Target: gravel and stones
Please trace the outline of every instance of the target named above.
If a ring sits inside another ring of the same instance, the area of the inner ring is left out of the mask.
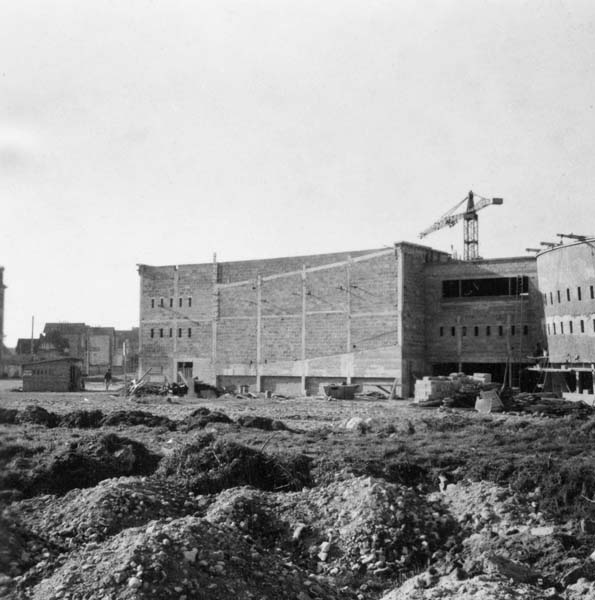
[[[282,563],[274,553],[250,543],[233,531],[213,524],[202,518],[188,516],[166,522],[153,521],[143,527],[126,529],[102,544],[88,544],[77,550],[49,577],[43,580],[31,590],[30,599],[35,600],[99,600],[142,599],[147,598],[180,600],[199,597],[203,600],[219,600],[223,598],[233,598],[250,600],[283,598],[301,600],[318,598],[333,599],[340,597],[325,581],[315,578],[295,565]],[[351,598],[352,594],[343,594],[341,598]]]

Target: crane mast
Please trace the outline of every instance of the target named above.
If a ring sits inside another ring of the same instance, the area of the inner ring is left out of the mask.
[[[499,205],[503,203],[503,198],[484,198],[470,191],[468,195],[459,203],[428,228],[420,233],[420,239],[432,232],[447,226],[451,227],[455,225],[459,220],[463,219],[464,231],[464,251],[463,256],[464,260],[475,260],[479,258],[478,221],[478,211],[492,204]],[[463,212],[456,213],[454,212],[466,202],[466,208]],[[481,199],[475,203],[476,196]]]

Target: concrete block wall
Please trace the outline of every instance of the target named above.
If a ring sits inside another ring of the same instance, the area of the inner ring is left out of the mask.
[[[582,242],[567,244],[546,250],[537,256],[540,290],[545,311],[544,325],[548,342],[550,359],[554,364],[573,363],[595,363],[595,239]]]
[[[267,365],[276,365],[292,378],[301,373],[301,386],[306,369],[304,361],[326,356],[330,359],[346,353],[394,346],[397,342],[397,283],[394,251],[381,250],[229,263],[156,267],[140,266],[141,283],[140,336],[141,371],[151,367],[173,375],[176,362],[182,357],[191,362],[200,359],[203,371],[208,360],[213,374],[225,377],[256,377],[265,373]],[[320,367],[330,377],[351,377],[342,359]],[[271,376],[285,376],[270,366]],[[186,338],[186,327],[192,327],[192,338]],[[176,337],[178,327],[183,327],[183,338]],[[187,306],[187,298],[192,298],[192,306]],[[282,385],[295,385],[294,379]]]
[[[527,362],[537,342],[544,341],[541,322],[543,317],[541,300],[537,285],[536,261],[533,257],[475,261],[471,262],[455,261],[439,264],[427,264],[426,269],[425,305],[426,325],[426,355],[428,363],[503,363],[511,355],[514,362]],[[515,277],[520,275],[529,277],[529,296],[502,296],[455,298],[442,298],[442,281],[446,280],[500,277]],[[522,333],[525,325],[528,329],[528,335]]]

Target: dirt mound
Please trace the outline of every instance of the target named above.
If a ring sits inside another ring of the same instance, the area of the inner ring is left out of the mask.
[[[205,407],[201,407],[194,411],[179,423],[180,428],[185,431],[189,431],[193,429],[203,428],[212,423],[233,423],[232,419],[224,413],[220,411],[211,411]]]
[[[50,557],[55,557],[60,553],[61,549],[45,540],[34,532],[21,530],[17,524],[13,523],[10,519],[3,516],[0,520],[0,573],[0,596],[4,597],[2,593],[3,583],[9,583],[9,578],[19,576],[35,565],[43,562]]]
[[[337,593],[324,583],[308,577],[307,573],[291,564],[282,564],[274,554],[249,543],[231,530],[214,525],[203,519],[194,517],[186,517],[168,522],[152,522],[143,527],[126,529],[103,544],[88,544],[70,555],[68,559],[53,575],[40,582],[32,591],[31,599],[40,600],[56,597],[57,592],[68,592],[68,598],[85,600],[147,598],[174,599],[199,597],[204,600],[270,598],[286,598],[292,600],[306,600],[314,590],[316,596],[331,599],[338,598]]]
[[[194,442],[175,450],[173,454],[164,458],[160,465],[158,473],[163,476],[180,478],[196,493],[216,493],[231,487],[247,485],[266,490],[291,490],[300,489],[310,483],[310,461],[305,455],[293,455],[285,457],[273,456],[225,439],[217,439],[210,434],[197,437]]]
[[[290,524],[284,521],[276,501],[276,495],[249,487],[241,487],[225,490],[218,494],[208,509],[205,516],[210,522],[239,530],[264,543],[287,547],[291,541],[292,531]]]
[[[242,416],[237,419],[238,424],[244,427],[256,428],[268,431],[283,430],[287,430],[291,431],[282,421],[260,416]]]
[[[533,585],[518,583],[502,576],[478,576],[468,579],[460,579],[455,574],[438,578],[429,572],[415,577],[383,596],[380,600],[441,600],[445,599],[470,600],[541,600],[561,598]]]
[[[101,541],[127,528],[143,525],[151,520],[173,518],[204,511],[209,501],[207,497],[195,496],[173,482],[166,482],[144,477],[124,477],[102,481],[92,488],[72,490],[62,497],[43,496],[14,503],[3,511],[2,516],[23,531],[35,532],[46,540],[60,546],[69,548],[93,541]]]
[[[278,495],[284,517],[295,527],[304,526],[300,536],[301,554],[318,571],[341,577],[352,583],[365,578],[376,577],[384,578],[399,576],[426,565],[430,558],[454,531],[455,523],[439,500],[426,501],[424,496],[407,487],[368,477],[355,477],[298,493]]]
[[[143,425],[149,427],[164,427],[172,431],[176,429],[176,423],[167,417],[153,414],[149,412],[138,410],[126,411],[125,410],[112,412],[105,416],[101,421],[101,426],[120,426],[118,425],[132,426]]]
[[[57,426],[59,419],[58,415],[43,408],[35,405],[28,405],[24,410],[19,412],[17,419],[17,423],[29,423],[33,424],[44,425],[51,428]]]
[[[579,540],[577,532],[572,530],[572,524],[554,525],[546,520],[543,514],[538,511],[538,492],[531,494],[529,498],[523,498],[507,489],[488,482],[463,482],[448,485],[440,496],[459,523],[465,538],[459,553],[455,556],[448,557],[452,563],[461,563],[468,575],[481,575],[493,567],[493,555],[504,557],[526,566],[538,573],[538,577],[553,585],[567,577],[568,572],[581,566],[585,556],[580,550],[581,545],[589,542],[585,539]]]
[[[0,424],[13,424],[17,423],[17,420],[19,412],[17,409],[9,409],[0,407]]]
[[[292,493],[269,493],[249,488],[236,488],[220,493],[208,509],[205,517],[214,523],[237,529],[268,546],[274,546],[279,555],[311,571],[335,577],[339,584],[357,588],[363,585],[384,589],[389,581],[417,571],[425,565],[455,529],[454,522],[439,501],[428,502],[419,494],[405,487],[366,477],[354,477],[323,486]]]
[[[104,417],[104,413],[100,410],[78,410],[67,413],[60,417],[58,424],[59,427],[78,428],[97,428],[101,426],[101,422]]]
[[[95,485],[101,480],[126,475],[149,475],[156,469],[160,457],[149,452],[143,444],[114,434],[90,437],[70,446],[68,450],[48,456],[48,460],[37,466],[31,472],[25,471],[17,472],[6,487],[17,489],[23,492],[26,497],[47,493],[62,494],[72,489],[89,487]]]

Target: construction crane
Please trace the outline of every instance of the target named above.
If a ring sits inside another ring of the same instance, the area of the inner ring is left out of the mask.
[[[558,233],[556,234],[560,239],[560,243],[563,243],[564,238],[576,240],[580,241],[584,241],[595,236],[591,235],[579,235],[571,233],[569,234]]]
[[[420,233],[420,239],[435,231],[447,226],[452,227],[462,219],[464,220],[464,260],[474,260],[479,258],[478,247],[478,219],[477,212],[486,207],[492,205],[499,205],[503,204],[503,198],[485,198],[470,191],[466,197],[459,203],[451,209],[432,225]],[[456,213],[455,211],[461,207],[466,202],[467,204],[465,211]],[[475,202],[475,198],[479,198],[479,202]]]

